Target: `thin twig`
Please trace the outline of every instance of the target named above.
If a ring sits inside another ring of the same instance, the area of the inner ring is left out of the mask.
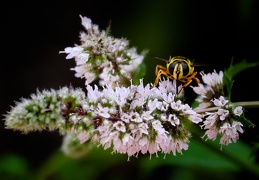
[[[242,106],[246,108],[257,108],[255,107],[259,108],[259,101],[249,101],[245,102],[235,102],[229,105],[232,106]],[[202,113],[206,112],[215,111],[219,109],[221,107],[211,107],[209,108],[205,108],[203,109],[197,108],[193,110],[197,113]]]

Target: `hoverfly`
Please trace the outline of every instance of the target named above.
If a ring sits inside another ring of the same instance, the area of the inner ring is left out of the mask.
[[[156,68],[155,73],[156,77],[153,87],[155,87],[159,82],[161,75],[167,76],[169,78],[173,80],[176,80],[176,94],[178,94],[194,80],[195,80],[199,85],[200,81],[197,77],[196,78],[197,72],[194,71],[194,66],[192,62],[187,58],[182,56],[176,56],[168,60],[156,57],[154,57],[158,59],[166,62],[166,67],[165,67],[161,65],[157,65]],[[184,83],[178,93],[178,86],[177,82],[179,82]]]

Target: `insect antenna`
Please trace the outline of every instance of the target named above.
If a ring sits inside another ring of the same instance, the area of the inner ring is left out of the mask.
[[[169,61],[166,59],[165,59],[158,57],[153,57],[155,58],[162,61],[167,62]]]

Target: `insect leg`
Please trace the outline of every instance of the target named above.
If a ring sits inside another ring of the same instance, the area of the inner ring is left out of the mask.
[[[156,78],[154,83],[153,86],[154,87],[157,85],[162,74],[167,76],[168,72],[167,74],[167,69],[164,67],[160,65],[157,65],[156,68],[155,75],[156,73]]]

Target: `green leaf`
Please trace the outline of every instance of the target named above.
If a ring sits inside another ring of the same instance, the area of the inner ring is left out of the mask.
[[[232,61],[230,67],[227,69],[225,69],[224,74],[225,75],[231,80],[233,79],[233,77],[240,73],[242,71],[246,70],[246,69],[254,67],[258,65],[259,63],[259,62],[248,62],[245,60],[242,61],[234,65],[233,66]]]
[[[248,119],[243,115],[245,114],[240,115],[242,116],[238,116],[234,115],[234,119],[235,119],[243,124],[243,126],[254,127],[255,125]]]
[[[249,68],[251,68],[257,66],[259,63],[259,62],[248,62],[245,60],[242,61],[238,63],[233,65],[233,60],[229,66],[230,67],[224,70],[223,83],[225,86],[227,93],[229,101],[231,96],[231,91],[233,84],[233,77],[240,73],[241,72]]]
[[[146,67],[144,63],[143,63],[141,64],[140,64],[135,72],[133,80],[133,84],[136,85],[138,85],[140,83],[140,79],[143,78],[146,73]]]
[[[7,154],[0,157],[0,176],[1,178],[10,179],[30,179],[30,176],[28,162],[24,158],[17,155],[11,154]]]

